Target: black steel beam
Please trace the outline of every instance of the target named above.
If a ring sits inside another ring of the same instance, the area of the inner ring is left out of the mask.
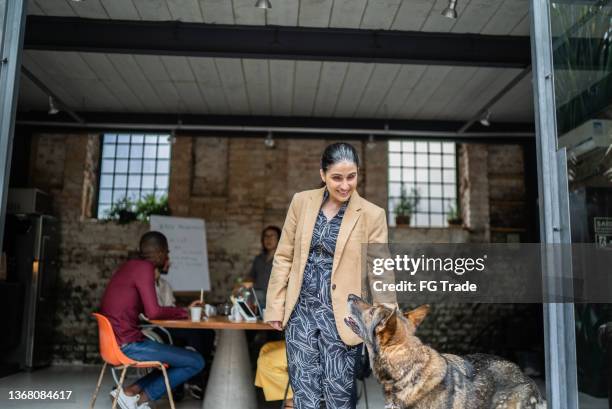
[[[106,124],[99,127],[99,131],[108,131],[120,124],[124,130],[126,125],[133,131],[151,131],[151,128],[139,129],[138,125],[145,124],[153,127],[159,126],[161,131],[166,126],[180,124],[186,127],[194,125],[202,126],[229,126],[270,128],[292,128],[296,131],[274,132],[275,136],[303,138],[317,138],[326,137],[325,134],[300,133],[299,128],[336,129],[356,129],[381,130],[376,136],[376,139],[386,139],[382,130],[399,131],[407,130],[414,131],[423,131],[423,139],[428,139],[427,132],[455,132],[465,123],[461,121],[392,120],[345,118],[278,117],[272,116],[232,116],[181,114],[162,114],[79,112],[79,116],[83,118],[87,124]],[[474,138],[470,137],[463,138],[458,136],[455,140],[466,141],[493,142],[497,143],[510,142],[515,143],[519,140],[530,140],[530,138],[513,138],[511,133],[534,133],[533,123],[507,123],[493,122],[490,127],[484,127],[478,123],[471,126],[470,133],[482,133],[483,137]],[[50,116],[45,112],[18,112],[17,122],[41,130],[50,129],[53,122],[60,124],[74,121],[66,114],[61,112],[57,115]],[[199,136],[247,136],[262,137],[265,132],[244,130],[213,131],[203,130],[182,130],[178,129],[177,133]],[[365,139],[368,135],[331,134],[327,137],[339,139]],[[508,133],[508,138],[496,136],[486,137],[491,133]],[[75,127],[68,128],[73,131],[79,127]],[[32,125],[38,122],[42,125]]]
[[[161,55],[204,56],[239,58],[278,59],[417,64],[461,66],[480,66],[522,68],[530,65],[530,46],[528,37],[370,30],[349,29],[265,26],[216,25],[199,23],[104,20],[65,17],[35,16],[28,16],[25,43],[25,49]]]

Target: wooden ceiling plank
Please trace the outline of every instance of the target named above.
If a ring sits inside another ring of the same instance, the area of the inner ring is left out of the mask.
[[[500,100],[495,105],[491,107],[491,120],[493,124],[496,122],[534,122],[533,92],[531,78],[528,76],[521,81]]]
[[[270,104],[271,96],[269,76],[270,76],[269,65],[270,61],[259,59],[244,59],[242,62],[244,71],[247,90],[249,100],[250,112],[254,115],[271,115],[271,111]]]
[[[397,113],[402,107],[406,99],[418,82],[423,73],[427,68],[427,66],[419,65],[404,65],[401,68],[387,95],[380,105],[375,117],[395,117]],[[385,112],[380,108],[384,106],[387,107]]]
[[[202,17],[200,11],[198,0],[166,0],[172,19],[185,22],[202,22]]]
[[[503,0],[471,0],[468,7],[465,8],[459,15],[455,25],[450,32],[459,33],[480,33],[486,25],[488,21],[492,19],[503,2]]]
[[[163,64],[170,80],[177,82],[179,81],[186,82],[194,82],[196,81],[195,77],[186,57],[180,56],[162,56],[161,61]]]
[[[132,0],[139,13],[143,20],[148,21],[167,21],[172,20],[172,16],[170,14],[166,0]]]
[[[365,29],[377,29],[386,30],[390,28],[394,21],[402,0],[379,0],[368,2],[368,3],[364,13],[360,28]]]
[[[111,18],[99,0],[86,0],[88,1],[72,2],[72,7],[78,16],[85,18],[106,19]]]
[[[39,7],[43,11],[45,15],[56,16],[63,16],[76,17],[77,15],[73,9],[70,4],[70,0],[39,0],[35,2]]]
[[[267,17],[267,25],[292,26],[297,26],[298,22],[299,6],[299,0],[284,0],[280,1],[275,1],[272,8],[266,11]]]
[[[515,27],[529,14],[529,0],[505,0],[494,15],[489,20],[481,31],[482,34],[493,35],[510,35]]]
[[[418,117],[427,117],[432,119],[445,118],[449,116],[456,117],[457,110],[463,108],[456,105],[457,100],[471,105],[472,101],[463,99],[464,94],[470,89],[471,84],[478,81],[479,75],[482,71],[478,68],[472,67],[453,67],[451,70],[441,82],[434,93],[427,99],[417,114]],[[458,117],[462,118],[460,114]]]
[[[336,106],[333,112],[333,116],[338,117],[352,117],[355,112],[372,74],[376,64],[366,63],[350,63],[348,69]]]
[[[365,9],[368,2],[367,0],[335,0],[333,6],[330,27],[343,28],[359,28],[360,26]]]
[[[292,109],[294,87],[295,71],[295,61],[279,60],[269,61],[271,93],[271,109],[272,115],[276,115],[287,116],[291,115]]]
[[[443,76],[439,77],[438,83],[433,86],[431,91],[425,99],[421,101],[419,109],[414,113],[414,118],[428,118],[440,109],[440,106],[444,106],[455,93],[458,92],[467,80],[472,77],[476,68],[470,67],[450,67],[450,70]],[[454,75],[457,75],[457,80],[455,81]]]
[[[106,54],[96,53],[81,53],[81,56],[85,62],[96,74],[96,75],[115,96],[117,100],[121,102],[125,109],[134,112],[139,112],[145,110],[145,107],[139,99],[125,82],[120,74],[111,62]]]
[[[37,3],[35,0],[30,0],[32,1],[27,2],[27,14],[30,15],[46,15],[46,14],[43,10]]]
[[[376,64],[365,91],[362,95],[361,99],[354,116],[359,117],[373,117],[378,110],[382,102],[388,94],[399,73],[401,66],[397,64]],[[381,108],[383,115],[387,115],[385,109]]]
[[[111,19],[124,20],[142,20],[132,0],[100,0],[106,11]]]
[[[391,28],[394,30],[419,31],[428,17],[435,3],[430,0],[412,0],[408,1],[403,1],[398,11],[397,16]]]
[[[219,76],[223,85],[223,89],[229,104],[229,114],[249,114],[249,110],[247,94],[243,72],[240,59],[226,58],[215,58],[214,60],[218,70]]]
[[[204,20],[204,22],[214,24],[235,24],[235,20],[231,1],[227,0],[199,0]]]
[[[174,81],[173,84],[185,106],[187,112],[195,114],[207,114],[209,111],[207,105],[200,92],[198,85],[195,81],[187,82],[189,81]]]
[[[160,98],[153,88],[151,84],[146,77],[140,66],[132,55],[116,54],[108,54],[109,60],[120,74],[124,81],[141,102],[146,108],[148,112],[163,112],[163,104]]]
[[[322,67],[320,80],[318,86],[314,109],[314,116],[331,117],[337,100],[339,96],[341,87],[348,68],[349,63],[339,62],[324,62]]]
[[[403,119],[410,119],[415,117],[415,115],[420,109],[423,104],[436,89],[440,82],[450,71],[453,67],[443,66],[428,66],[419,80],[406,99],[402,107],[397,113],[397,117]]]
[[[300,1],[298,25],[306,27],[328,27],[329,25],[333,0],[304,0]]]
[[[296,61],[295,87],[293,105],[293,110],[292,114],[295,116],[311,116],[314,110],[314,104],[316,99],[317,91],[322,69],[322,62],[316,61]]]
[[[188,60],[194,74],[199,87],[209,109],[211,114],[229,114],[228,102],[223,89],[223,85],[219,77],[215,63],[213,58],[199,58],[189,57]]]
[[[463,117],[472,117],[477,114],[482,107],[486,104],[496,95],[521,72],[520,70],[508,69],[497,69],[481,67],[478,80],[474,80],[470,85],[463,93],[466,103],[457,106],[456,112]]]
[[[246,25],[265,25],[266,19],[266,10],[254,7],[254,0],[232,0],[235,19],[235,24]]]

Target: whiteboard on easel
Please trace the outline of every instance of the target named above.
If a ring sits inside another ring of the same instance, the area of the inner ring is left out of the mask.
[[[201,219],[164,216],[158,216],[152,215],[150,221],[151,230],[159,231],[167,237],[170,251],[170,268],[168,274],[165,278],[170,284],[174,291],[197,291],[201,289],[210,292],[210,281],[207,250],[205,222]]]

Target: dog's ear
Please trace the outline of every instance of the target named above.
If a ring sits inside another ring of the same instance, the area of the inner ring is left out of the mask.
[[[393,337],[396,331],[397,327],[397,309],[391,310],[387,309],[385,310],[386,314],[377,325],[375,331],[381,345],[387,344]]]
[[[418,327],[429,313],[430,306],[426,304],[420,306],[413,310],[403,313],[404,317],[408,319],[415,327]]]

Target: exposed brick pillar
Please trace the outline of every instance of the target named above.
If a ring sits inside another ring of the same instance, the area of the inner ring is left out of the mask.
[[[487,163],[488,163],[488,150],[486,145],[480,144],[462,144],[460,148],[459,168],[460,174],[460,199],[462,216],[466,225],[472,231],[471,242],[490,242],[490,226],[489,219],[490,215],[489,198],[489,187]]]
[[[172,147],[169,192],[168,196],[169,200],[169,205],[172,215],[177,216],[188,216],[190,209],[190,200],[192,181],[193,157],[192,149],[193,145],[193,137],[182,136],[176,137]]]

